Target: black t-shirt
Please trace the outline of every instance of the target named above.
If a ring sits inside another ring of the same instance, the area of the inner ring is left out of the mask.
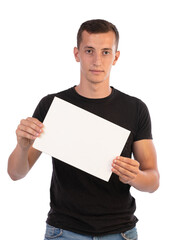
[[[130,193],[130,185],[122,183],[117,175],[112,173],[109,181],[107,182],[69,165],[57,159],[52,158],[53,164],[53,169],[50,192],[51,201],[50,204],[51,208],[48,214],[47,223],[55,227],[83,234],[94,235],[100,235],[124,232],[134,227],[138,220],[134,215],[136,207],[135,200]],[[125,94],[112,87],[112,91],[110,95],[104,98],[92,99],[80,95],[75,91],[75,86],[58,93],[48,95],[41,100],[32,116],[43,122],[47,112],[55,96],[71,103],[131,131],[131,133],[121,154],[122,156],[131,158],[132,154],[132,145],[134,141],[152,138],[151,131],[151,122],[148,110],[145,104],[140,100]],[[69,146],[67,151],[70,151]],[[72,122],[72,114],[71,119]]]

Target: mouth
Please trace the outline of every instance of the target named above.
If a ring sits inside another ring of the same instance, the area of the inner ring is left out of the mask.
[[[90,69],[89,71],[95,74],[98,74],[103,72],[105,71],[101,70]]]

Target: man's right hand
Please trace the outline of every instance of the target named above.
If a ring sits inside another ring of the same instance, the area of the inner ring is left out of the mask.
[[[38,119],[30,117],[21,120],[16,131],[17,141],[19,145],[22,149],[29,149],[32,145],[34,141],[37,137],[39,137],[43,130],[43,123],[41,123]]]

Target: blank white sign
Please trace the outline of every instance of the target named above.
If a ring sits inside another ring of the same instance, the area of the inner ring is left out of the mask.
[[[35,140],[33,147],[77,168],[106,181],[108,181],[111,175],[111,165],[114,158],[120,155],[127,140],[130,133],[130,131],[85,110],[59,98],[55,97],[44,120],[44,131],[39,138]]]

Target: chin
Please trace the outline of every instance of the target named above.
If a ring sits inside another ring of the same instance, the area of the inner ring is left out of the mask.
[[[105,79],[101,79],[97,78],[93,79],[92,77],[92,79],[88,79],[89,82],[95,84],[101,83],[107,81]]]
[[[93,84],[98,84],[103,82],[105,81],[97,81],[99,80],[95,81],[91,80],[92,81],[88,81]]]

